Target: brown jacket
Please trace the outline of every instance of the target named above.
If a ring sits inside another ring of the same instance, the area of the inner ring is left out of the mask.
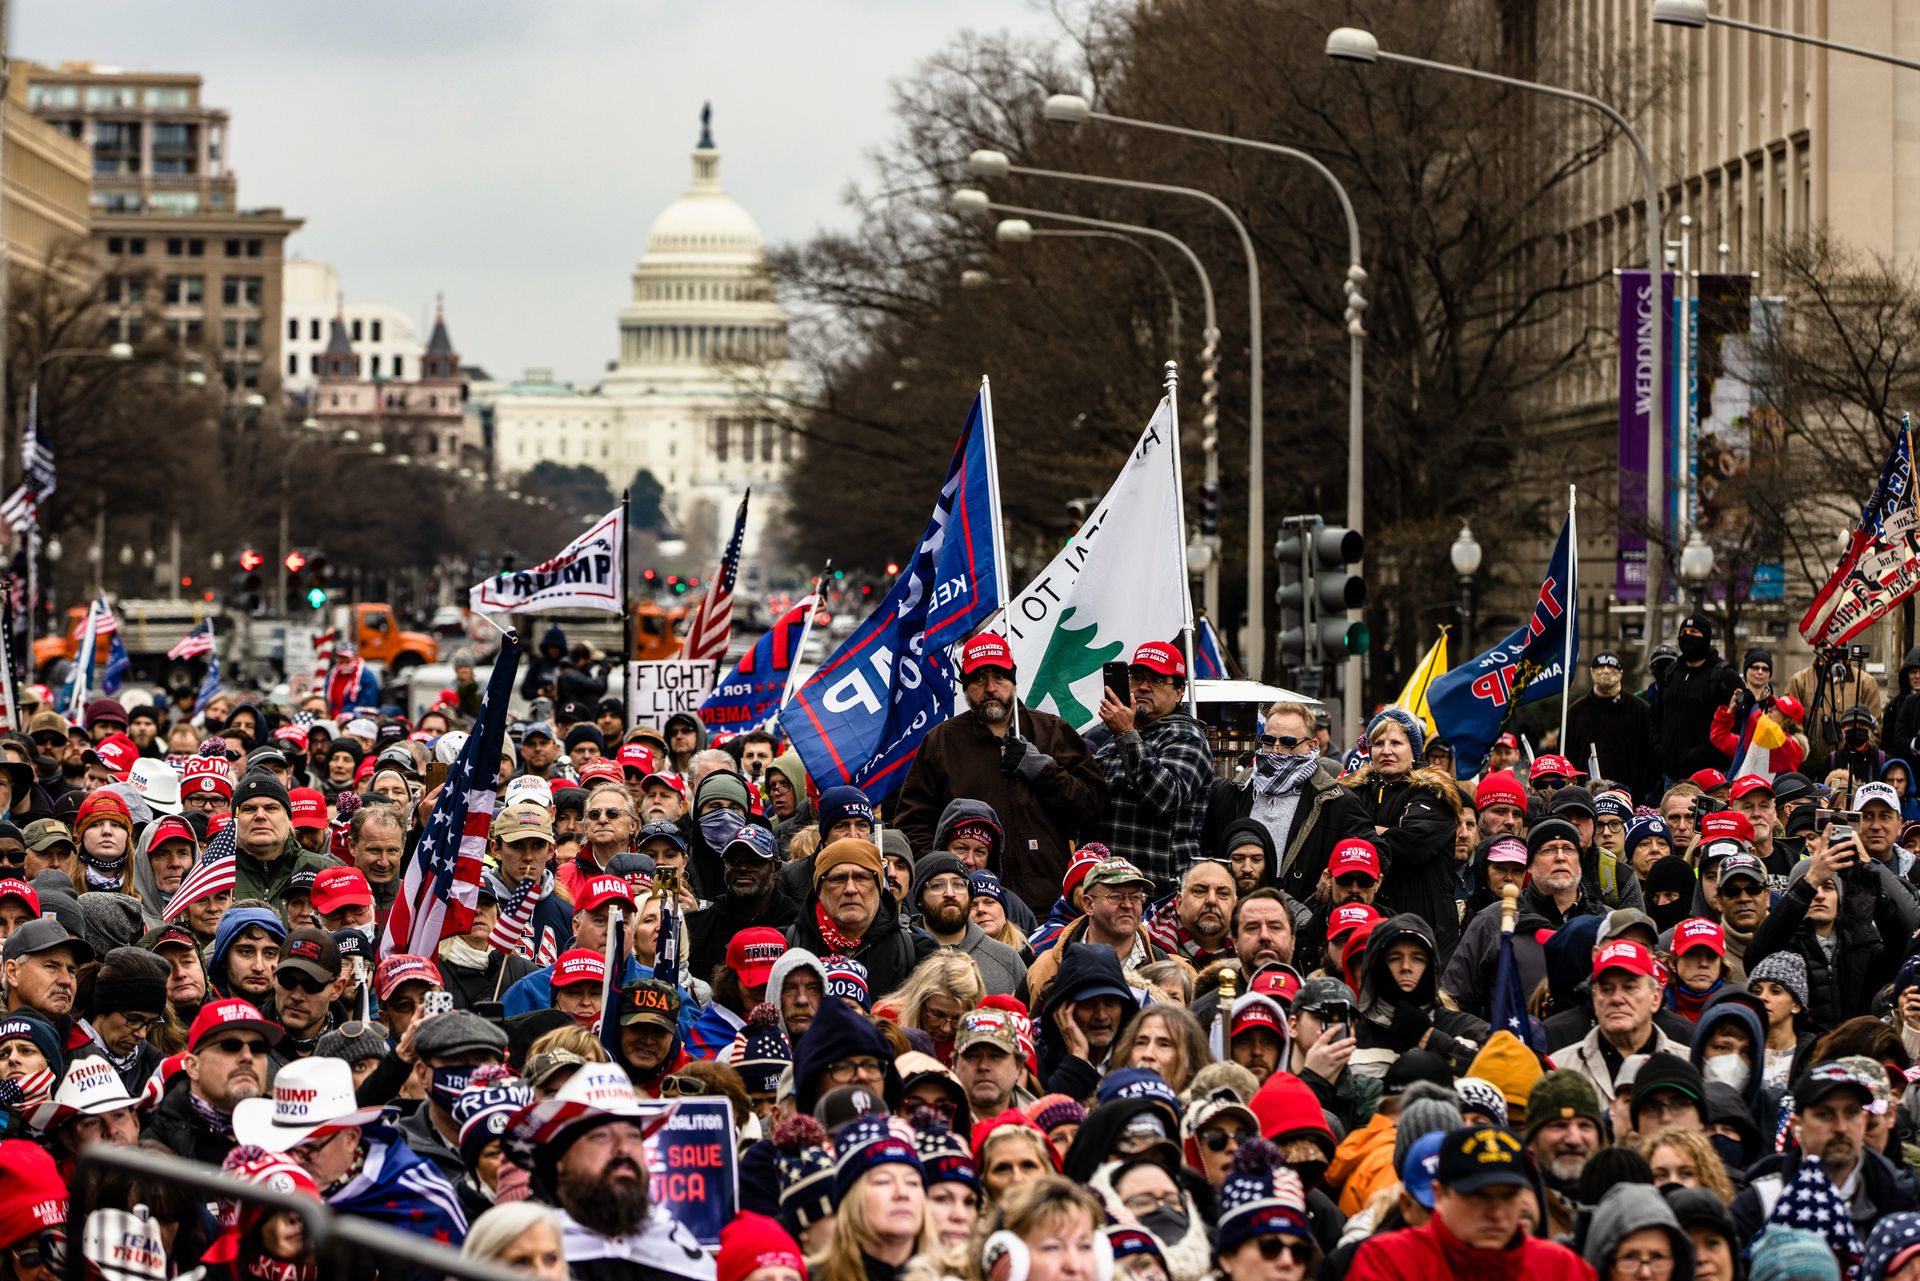
[[[1090,919],[1083,915],[1066,928],[1051,947],[1037,958],[1027,972],[1028,994],[1028,1009],[1038,1012],[1043,1006],[1046,992],[1058,972],[1067,944],[1084,942]],[[1153,943],[1142,926],[1136,932],[1144,944],[1150,963],[1162,960],[1173,960],[1187,970],[1190,979],[1198,979],[1193,966],[1183,958]]]
[[[1005,834],[995,873],[1041,918],[1060,894],[1074,838],[1090,834],[1106,805],[1105,777],[1077,731],[1058,717],[1020,705],[1017,722],[1021,735],[1051,760],[1031,783],[1019,775],[1001,772],[1003,743],[972,711],[963,712],[927,733],[898,798],[894,821],[907,837],[916,857],[934,850],[940,814],[955,797],[979,801],[993,807]]]

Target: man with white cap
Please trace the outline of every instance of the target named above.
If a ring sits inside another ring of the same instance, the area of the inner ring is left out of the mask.
[[[714,1281],[716,1266],[694,1237],[651,1197],[645,1139],[664,1124],[672,1108],[641,1101],[626,1074],[613,1064],[583,1064],[551,1098],[540,1100],[516,1113],[507,1126],[506,1147],[513,1159],[530,1171],[533,1196],[560,1208],[566,1261],[574,1281],[663,1281],[668,1278]]]
[[[457,1194],[442,1173],[408,1147],[397,1131],[382,1123],[382,1107],[358,1107],[351,1068],[339,1058],[307,1058],[286,1065],[274,1080],[272,1096],[246,1099],[234,1111],[234,1128],[237,1141],[288,1155],[311,1175],[323,1198],[337,1213],[369,1218],[441,1244],[460,1245],[468,1228]]]

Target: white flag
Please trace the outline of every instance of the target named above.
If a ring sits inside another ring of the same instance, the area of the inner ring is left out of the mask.
[[[619,507],[596,522],[552,559],[527,569],[500,573],[474,586],[470,592],[470,609],[490,613],[535,612],[556,609],[587,609],[621,613],[623,594],[623,540]]]
[[[1024,700],[1035,709],[1051,712],[1079,728],[1094,723],[1101,698],[1103,662],[1129,660],[1139,643],[1171,640],[1180,634],[1186,615],[1184,570],[1173,454],[1173,420],[1168,403],[1162,400],[1117,480],[1068,545],[1013,601],[1005,617]]]

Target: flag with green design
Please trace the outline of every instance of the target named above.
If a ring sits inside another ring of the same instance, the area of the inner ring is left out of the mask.
[[[1166,641],[1180,634],[1185,615],[1180,510],[1174,475],[1172,414],[1163,399],[1114,484],[1064,549],[1013,601],[1004,619],[1026,704],[1083,728],[1095,722],[1101,697],[1103,662],[1126,660],[1146,640]]]

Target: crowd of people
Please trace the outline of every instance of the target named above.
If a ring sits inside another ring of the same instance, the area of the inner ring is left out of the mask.
[[[989,632],[959,651],[965,710],[929,732],[901,786],[882,799],[812,775],[772,732],[711,736],[695,715],[633,729],[619,701],[571,697],[555,655],[530,673],[501,758],[477,910],[425,955],[382,941],[409,867],[451,838],[428,822],[481,703],[470,672],[418,719],[356,704],[360,681],[295,702],[224,692],[201,711],[101,697],[75,723],[27,693],[20,732],[0,735],[0,1281],[51,1281],[72,1247],[105,1275],[317,1281],[321,1268],[301,1214],[84,1159],[95,1145],[138,1145],[552,1281],[1325,1281],[1429,1278],[1920,1279],[1920,894],[1920,807],[1905,760],[1855,733],[1880,718],[1831,717],[1831,746],[1805,736],[1811,698],[1774,692],[1764,649],[1737,674],[1713,654],[1705,619],[1688,619],[1645,696],[1624,692],[1620,656],[1596,655],[1564,744],[1509,735],[1473,770],[1407,708],[1382,707],[1344,755],[1315,706],[1262,708],[1256,750],[1228,760],[1190,709],[1182,654],[1142,643],[1085,732],[1019,702],[1011,648]],[[692,1098],[723,1100],[737,1185],[717,1240],[701,1240],[656,1141]],[[133,1214],[157,1243],[138,1272],[67,1215],[69,1204]],[[1920,658],[1902,669],[1888,719],[1920,724]]]

